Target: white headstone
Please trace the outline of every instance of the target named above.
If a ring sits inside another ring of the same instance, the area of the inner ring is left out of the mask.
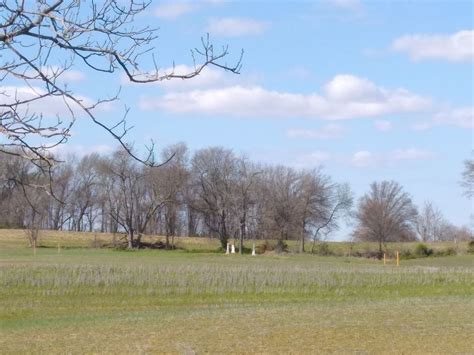
[[[231,246],[231,253],[234,254],[235,254],[235,246],[233,243]]]
[[[229,243],[227,243],[226,254],[229,254],[230,250],[229,249]]]

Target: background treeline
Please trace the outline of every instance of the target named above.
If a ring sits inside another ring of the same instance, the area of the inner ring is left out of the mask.
[[[320,169],[307,170],[258,164],[227,149],[216,147],[199,150],[191,154],[183,143],[164,148],[160,158],[165,161],[172,157],[169,162],[158,168],[152,168],[136,162],[127,152],[119,150],[107,155],[91,154],[79,158],[71,155],[53,169],[50,176],[44,174],[39,166],[35,166],[14,155],[0,152],[0,226],[12,228],[94,231],[126,234],[128,247],[139,247],[144,234],[166,235],[166,247],[173,248],[175,236],[209,236],[218,238],[223,248],[231,237],[240,240],[240,251],[245,239],[270,239],[278,241],[279,247],[284,248],[284,240],[299,240],[300,251],[305,251],[305,242],[324,239],[342,223],[351,220],[354,225],[353,238],[379,242],[381,251],[384,242],[417,240],[432,241],[469,239],[471,235],[469,229],[456,227],[445,221],[439,210],[429,202],[418,211],[410,197],[398,183],[391,181],[375,182],[354,208],[353,197],[348,184],[336,183]]]

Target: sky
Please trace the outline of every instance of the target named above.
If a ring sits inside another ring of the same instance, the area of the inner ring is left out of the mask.
[[[216,48],[229,45],[228,63],[233,64],[244,49],[241,73],[237,75],[210,66],[198,77],[188,81],[171,81],[145,85],[129,84],[121,74],[104,76],[80,67],[70,69],[68,79],[78,94],[92,98],[115,92],[121,86],[120,101],[112,104],[102,113],[105,120],[112,120],[120,115],[125,104],[129,109],[128,122],[134,126],[128,137],[140,148],[153,138],[158,148],[184,141],[191,150],[212,146],[223,146],[263,163],[281,164],[308,169],[320,166],[335,182],[349,182],[357,199],[366,193],[372,181],[394,180],[402,184],[419,206],[429,200],[439,207],[448,220],[458,225],[470,225],[473,203],[463,196],[459,183],[465,159],[469,158],[473,149],[474,9],[471,1],[372,1],[346,0],[295,1],[153,1],[148,10],[137,19],[137,25],[147,24],[159,28],[154,54],[162,72],[169,72],[174,64],[176,73],[184,73],[192,69],[191,48],[198,47],[202,36],[208,33]],[[113,139],[86,119],[79,119],[65,149],[82,154],[94,151],[109,152],[115,145]],[[143,68],[151,68],[151,58],[143,58]],[[334,238],[344,238],[345,229]]]

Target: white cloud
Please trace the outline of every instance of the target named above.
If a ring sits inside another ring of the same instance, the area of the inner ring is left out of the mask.
[[[287,136],[291,138],[298,139],[334,139],[341,138],[345,132],[345,130],[343,126],[335,124],[324,125],[321,129],[291,129],[287,131]]]
[[[174,20],[180,17],[193,11],[197,8],[195,4],[187,1],[178,1],[174,2],[163,3],[157,6],[154,11],[156,17],[168,20]]]
[[[18,102],[31,101],[28,103],[17,106],[17,113],[22,116],[41,115],[46,118],[54,118],[57,116],[63,118],[67,117],[72,118],[71,113],[79,117],[84,115],[83,110],[73,101],[60,96],[48,96],[39,98],[47,92],[43,89],[38,87],[18,86],[0,86],[0,113],[7,109],[1,109],[1,105],[11,105]],[[87,97],[79,95],[74,95],[86,106],[92,106],[93,100]],[[113,103],[105,103],[96,107],[96,110],[105,111],[109,111],[113,109]]]
[[[313,167],[318,166],[325,162],[330,160],[332,156],[328,152],[322,151],[316,151],[306,154],[298,155],[298,156],[292,165],[299,168]]]
[[[264,33],[269,26],[269,22],[264,22],[253,19],[247,18],[235,18],[230,17],[226,18],[218,18],[210,20],[206,30],[212,35],[226,37],[236,37],[245,36],[260,35]]]
[[[474,107],[464,107],[460,108],[457,108],[440,112],[435,115],[433,120],[435,124],[442,125],[442,124],[453,125],[463,128],[467,128],[470,129],[474,128]]]
[[[474,127],[474,107],[462,107],[458,108],[443,109],[434,114],[432,121],[423,121],[414,123],[411,127],[412,130],[417,131],[425,131],[437,126],[448,126],[448,125],[460,127],[460,128],[473,129]]]
[[[350,75],[338,75],[325,85],[322,95],[316,93],[306,94],[299,94],[267,90],[259,86],[245,86],[237,85],[221,88],[205,90],[193,90],[185,92],[170,92],[160,97],[142,98],[140,102],[140,107],[145,110],[164,110],[174,114],[197,113],[215,115],[226,115],[240,117],[304,117],[328,119],[332,120],[383,116],[381,115],[410,113],[423,111],[431,107],[431,102],[430,98],[419,96],[401,88],[395,89],[388,89],[377,86],[368,80]]]
[[[414,61],[418,61],[426,59],[441,59],[454,62],[469,61],[474,59],[474,30],[464,30],[453,34],[416,34],[403,36],[394,40],[391,46],[392,50],[400,52],[406,52]]]
[[[372,153],[368,151],[357,151],[353,156],[351,161],[353,166],[358,167],[367,167],[375,163],[375,160]]]
[[[434,157],[434,153],[424,150],[414,148],[411,148],[407,149],[400,149],[393,152],[389,158],[390,160],[390,158],[396,161],[409,160],[420,160],[429,159]]]
[[[351,159],[351,164],[356,167],[360,168],[384,166],[390,166],[405,161],[414,161],[430,159],[434,158],[435,156],[434,152],[416,148],[409,148],[407,149],[399,149],[391,152],[383,153],[375,153],[368,151],[359,151],[354,154]]]
[[[374,123],[375,128],[379,131],[383,132],[387,132],[393,129],[393,125],[390,121],[384,120],[376,120]]]

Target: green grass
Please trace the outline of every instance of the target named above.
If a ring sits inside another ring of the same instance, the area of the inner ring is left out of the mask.
[[[24,236],[3,232],[0,238],[0,353],[205,353],[247,353],[251,352],[268,353],[362,352],[375,353],[473,353],[472,335],[474,331],[474,256],[470,255],[404,260],[399,268],[392,264],[384,266],[380,261],[348,257],[323,257],[296,254],[251,256],[152,250],[126,251],[88,248],[92,234],[55,234],[43,236],[43,244],[50,247],[38,249],[35,256],[25,243]],[[215,246],[202,240],[186,240],[187,249],[213,250]],[[58,238],[63,246],[59,253],[56,247]]]

